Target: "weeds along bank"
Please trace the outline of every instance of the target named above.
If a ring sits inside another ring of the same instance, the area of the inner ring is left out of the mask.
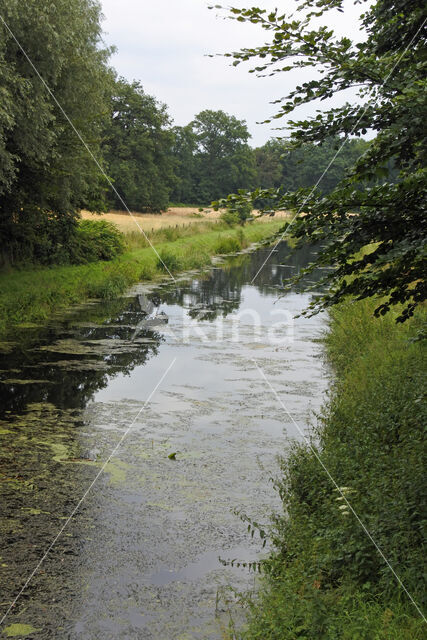
[[[91,243],[94,234],[88,228],[82,232],[83,237],[78,248],[95,260],[87,264],[45,267],[34,267],[5,271],[0,274],[0,336],[6,337],[17,324],[45,321],[53,311],[90,298],[113,298],[121,293],[135,281],[160,279],[166,273],[164,267],[142,234],[132,234],[127,241],[105,232],[97,225],[97,234],[106,233],[104,238],[98,237],[96,243]],[[253,243],[267,239],[283,227],[283,221],[271,219],[232,229],[217,223],[207,223],[175,228],[163,228],[150,235],[150,239],[171,273],[209,265],[212,255],[234,252]],[[105,255],[118,256],[105,262]],[[125,251],[119,246],[120,242],[126,242]]]
[[[330,330],[326,338],[326,350],[336,377],[314,438],[317,453],[342,491],[336,490],[310,447],[295,443],[281,465],[281,478],[277,485],[286,515],[278,515],[272,523],[271,536],[274,551],[266,563],[259,596],[249,602],[249,627],[238,636],[243,640],[280,640],[300,638],[412,640],[425,637],[425,622],[349,508],[344,496],[354,509],[421,610],[425,612],[425,527],[426,523],[424,477],[426,458],[425,429],[427,418],[423,394],[426,365],[426,341],[414,341],[425,320],[425,309],[418,309],[416,317],[402,325],[396,325],[391,311],[385,318],[373,319],[371,300],[344,304],[332,310]]]

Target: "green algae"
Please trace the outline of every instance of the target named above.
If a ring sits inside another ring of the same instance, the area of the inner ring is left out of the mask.
[[[121,460],[116,458],[112,458],[105,467],[104,471],[109,474],[109,480],[111,485],[115,487],[120,487],[126,484],[128,474],[133,467],[132,465],[125,462]]]
[[[146,505],[148,507],[157,508],[163,511],[172,512],[176,511],[176,508],[169,505],[165,503],[159,502],[147,502]]]
[[[25,637],[38,631],[40,631],[40,629],[35,628],[28,624],[15,623],[10,625],[3,630],[7,637]]]
[[[209,352],[199,350],[194,366],[197,375],[198,362],[225,365],[225,383],[233,378],[227,367],[233,361],[240,386],[224,394],[210,387],[205,389],[198,379],[162,390],[160,402],[147,407],[144,425],[137,423],[116,454],[125,460],[108,457],[143,404],[133,395],[122,401],[107,393],[89,402],[101,386],[95,383],[83,397],[88,409],[67,410],[63,406],[84,407],[79,396],[63,395],[64,384],[57,395],[47,393],[46,399],[58,399],[58,406],[44,402],[28,404],[24,413],[14,412],[3,425],[14,431],[5,435],[8,462],[25,490],[5,492],[12,515],[17,513],[24,527],[15,535],[19,521],[13,521],[14,532],[8,532],[10,546],[5,552],[9,567],[4,568],[5,593],[10,600],[14,597],[13,584],[29,575],[46,549],[46,541],[53,539],[96,477],[97,483],[58,540],[44,570],[34,578],[33,600],[22,601],[10,622],[30,619],[35,627],[43,627],[42,637],[65,637],[66,633],[58,624],[61,619],[74,624],[74,612],[86,611],[91,627],[86,622],[81,637],[112,638],[146,634],[154,638],[217,640],[220,614],[215,613],[215,583],[227,579],[227,570],[201,567],[202,576],[182,583],[169,579],[165,587],[149,581],[159,568],[176,573],[207,552],[224,545],[224,555],[240,534],[230,510],[237,505],[260,508],[270,503],[254,458],[267,447],[262,435],[255,437],[258,414],[267,407],[251,400],[256,388],[242,372],[245,354],[210,345]],[[42,364],[70,369],[107,366],[87,353],[60,356],[41,349]],[[39,341],[43,345],[73,332],[74,323]],[[123,314],[124,324],[106,324],[106,335],[122,335],[119,331],[132,316]],[[66,383],[72,378],[72,389],[92,378],[86,374],[63,377]],[[108,349],[109,342],[81,339],[86,348]],[[98,446],[100,454],[92,461],[77,457]],[[104,335],[99,326],[87,326],[82,336]],[[256,480],[256,494],[241,487],[252,478]],[[125,375],[133,375],[134,358],[126,363]],[[169,452],[179,452],[176,464],[167,460]],[[35,385],[28,398],[41,398]],[[102,474],[103,460],[109,460]],[[267,453],[276,445],[269,442]],[[225,291],[222,300],[232,297]]]
[[[17,344],[16,342],[10,341],[0,341],[0,353],[2,354],[6,354],[10,353],[16,348]]]

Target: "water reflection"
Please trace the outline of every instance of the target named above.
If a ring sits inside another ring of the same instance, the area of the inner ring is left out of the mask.
[[[0,418],[10,411],[14,413],[23,411],[28,403],[49,402],[61,408],[84,408],[97,391],[107,386],[109,380],[120,373],[128,376],[134,368],[145,364],[149,359],[157,354],[164,337],[157,329],[168,321],[160,309],[162,304],[177,305],[187,309],[189,317],[198,321],[211,321],[220,316],[225,317],[238,309],[241,303],[242,289],[258,272],[270,249],[250,254],[241,255],[232,259],[222,268],[217,268],[188,281],[172,283],[148,294],[85,308],[68,318],[36,333],[32,330],[23,333],[20,349],[0,355]],[[254,285],[259,292],[266,295],[276,291],[281,293],[290,275],[307,266],[313,260],[314,250],[308,246],[293,252],[286,243],[281,243],[256,278]],[[314,286],[322,277],[320,270],[309,276]],[[306,278],[290,291],[302,291],[307,285]]]
[[[215,589],[234,580],[234,573],[218,563],[217,558],[240,552],[255,560],[257,551],[231,509],[243,505],[261,522],[275,500],[268,478],[284,440],[283,432],[293,435],[293,425],[284,417],[280,406],[274,406],[252,362],[256,358],[280,393],[285,393],[287,405],[303,426],[312,407],[317,410],[324,384],[321,361],[313,355],[313,339],[321,324],[319,318],[296,321],[296,340],[283,349],[266,339],[272,324],[272,310],[285,306],[294,316],[309,302],[309,295],[299,295],[303,282],[275,306],[289,272],[307,266],[313,255],[307,248],[293,255],[284,243],[272,255],[254,283],[250,284],[270,250],[239,256],[208,272],[156,287],[138,285],[133,296],[106,303],[89,304],[39,330],[27,329],[17,336],[15,349],[0,355],[0,501],[4,516],[0,524],[2,542],[0,573],[1,590],[0,615],[19,590],[130,424],[133,428],[54,547],[10,617],[10,623],[25,622],[40,630],[34,637],[113,640],[124,638],[217,640],[219,636],[214,611]],[[249,323],[242,321],[239,341],[216,337],[217,319],[232,329],[235,315],[257,312],[265,340],[256,343]],[[179,333],[187,316],[206,332],[207,341],[195,332],[187,342],[171,339],[169,330]],[[176,364],[148,407],[143,403],[175,356]],[[247,576],[243,573],[236,587],[246,588]],[[179,452],[175,461],[167,456],[173,451]]]

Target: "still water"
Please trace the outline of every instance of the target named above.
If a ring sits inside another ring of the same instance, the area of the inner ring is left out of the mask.
[[[0,496],[1,502],[0,619],[7,611],[53,541],[57,540],[0,627],[0,638],[19,630],[20,637],[85,639],[208,640],[221,638],[231,616],[240,620],[234,591],[254,588],[254,574],[222,564],[221,560],[253,561],[263,552],[260,542],[250,537],[236,510],[263,524],[280,505],[271,481],[278,471],[277,454],[284,454],[290,438],[301,437],[321,405],[328,379],[319,341],[326,320],[321,316],[294,318],[309,303],[312,293],[294,289],[281,298],[284,280],[311,261],[308,249],[292,254],[284,242],[272,255],[254,283],[250,282],[271,250],[265,249],[234,257],[202,273],[187,274],[175,283],[136,286],[124,297],[108,303],[90,303],[53,319],[44,329],[23,329],[14,341],[0,345]],[[287,407],[285,412],[262,377],[262,371]],[[318,277],[311,275],[313,292]]]

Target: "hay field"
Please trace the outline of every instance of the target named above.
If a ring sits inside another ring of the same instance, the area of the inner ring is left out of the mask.
[[[214,223],[219,219],[221,212],[213,210],[207,207],[201,212],[195,207],[173,207],[160,214],[150,214],[132,213],[132,216],[125,211],[111,211],[108,213],[99,215],[83,210],[81,212],[82,219],[107,220],[116,224],[122,233],[128,234],[139,230],[135,221],[146,232],[154,232],[164,228],[185,226],[190,224],[193,225],[200,223],[205,225],[208,220]],[[290,215],[283,211],[275,213],[275,217],[285,217]]]
[[[132,213],[132,217],[127,211],[111,211],[108,213],[99,215],[86,211],[81,211],[82,219],[107,220],[114,223],[125,234],[139,231],[135,220],[142,229],[147,232],[151,232],[170,227],[185,226],[191,224],[204,223],[208,220],[215,221],[219,219],[220,213],[209,210],[211,212],[201,214],[197,208],[175,208],[171,208],[161,214],[150,214]]]

